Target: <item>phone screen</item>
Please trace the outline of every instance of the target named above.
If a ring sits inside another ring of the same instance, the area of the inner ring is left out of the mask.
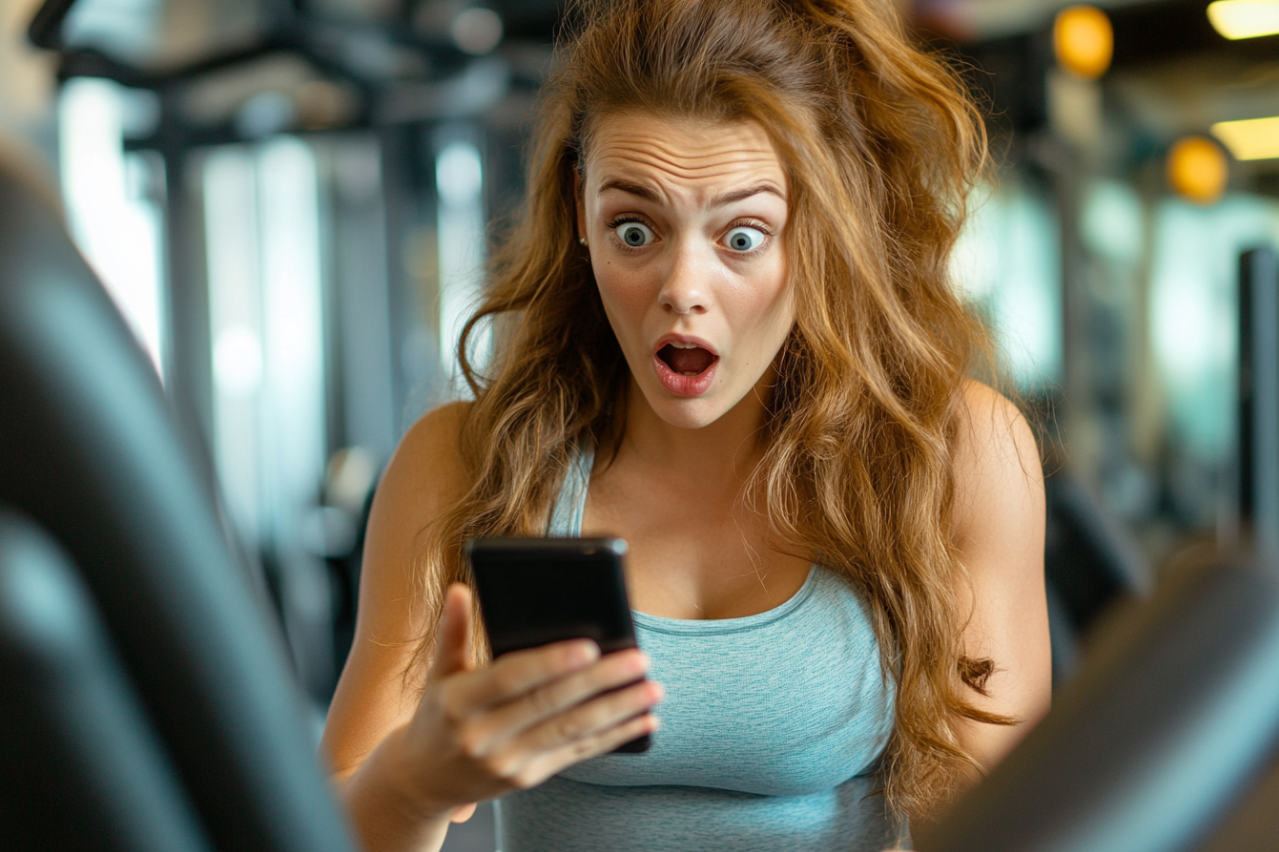
[[[567,640],[587,638],[597,642],[603,655],[637,646],[623,569],[626,542],[617,538],[506,538],[472,540],[465,547],[493,656]],[[650,739],[646,736],[618,748],[619,753],[647,751]]]

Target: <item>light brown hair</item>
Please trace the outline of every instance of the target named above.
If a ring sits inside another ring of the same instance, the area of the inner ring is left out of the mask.
[[[766,513],[774,539],[843,575],[866,598],[883,651],[884,671],[897,685],[895,728],[884,760],[887,802],[899,815],[927,816],[956,791],[971,760],[958,743],[954,723],[962,717],[999,724],[1012,721],[977,710],[965,690],[981,691],[994,663],[962,656],[963,621],[954,583],[965,576],[952,538],[953,452],[965,377],[987,338],[948,284],[948,260],[987,149],[981,121],[960,81],[944,62],[913,45],[892,3],[880,0],[616,0],[577,3],[570,16],[578,25],[560,49],[558,69],[545,87],[532,148],[524,216],[497,255],[483,303],[467,327],[459,354],[474,396],[462,434],[462,454],[474,486],[423,538],[423,597],[433,629],[447,583],[467,579],[459,550],[468,537],[544,533],[551,505],[577,447],[615,443],[622,425],[629,372],[604,312],[586,252],[575,239],[575,180],[599,117],[629,110],[696,120],[756,122],[768,133],[788,173],[790,216],[785,234],[798,319],[777,360],[778,379],[766,424],[766,453],[743,496]],[[466,342],[479,323],[493,323],[499,345],[482,376],[468,358]]]

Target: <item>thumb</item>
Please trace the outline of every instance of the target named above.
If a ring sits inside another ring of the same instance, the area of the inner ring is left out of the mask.
[[[463,584],[454,583],[447,590],[436,634],[434,659],[429,675],[432,679],[467,670],[471,667],[472,599],[470,589]]]
[[[477,803],[471,803],[455,808],[450,817],[450,822],[455,823],[465,823],[473,816],[477,808]]]

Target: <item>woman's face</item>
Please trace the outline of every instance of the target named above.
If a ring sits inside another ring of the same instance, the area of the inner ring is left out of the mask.
[[[695,429],[715,422],[754,391],[772,383],[771,365],[795,321],[782,236],[788,216],[786,173],[765,131],[754,123],[707,123],[671,120],[644,113],[624,113],[599,120],[586,159],[578,210],[578,231],[588,242],[592,266],[606,313],[638,387],[656,414],[668,424]]]

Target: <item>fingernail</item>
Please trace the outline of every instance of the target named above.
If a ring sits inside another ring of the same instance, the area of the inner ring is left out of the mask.
[[[588,640],[584,640],[573,647],[570,652],[570,660],[575,663],[588,663],[598,659],[600,653],[598,645],[592,641]]]

